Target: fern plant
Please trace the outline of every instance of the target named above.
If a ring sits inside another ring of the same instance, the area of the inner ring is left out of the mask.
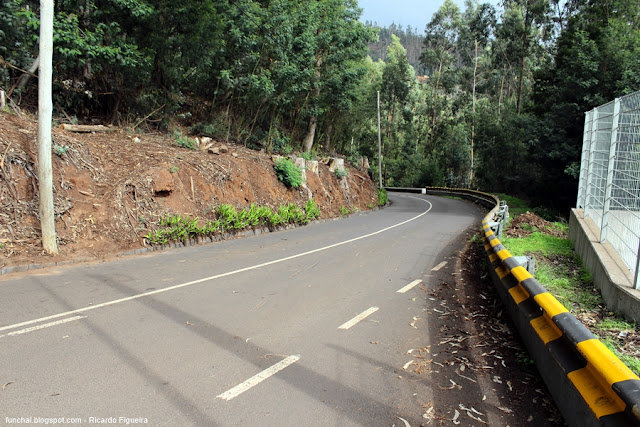
[[[300,168],[293,163],[290,159],[286,158],[282,158],[277,160],[274,164],[274,168],[277,176],[279,180],[289,187],[295,188],[299,188],[303,183],[302,176],[302,172]]]

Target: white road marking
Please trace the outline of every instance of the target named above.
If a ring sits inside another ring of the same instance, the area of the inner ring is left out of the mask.
[[[411,289],[422,282],[422,280],[421,279],[417,279],[410,283],[405,286],[397,291],[397,293],[404,293]]]
[[[229,401],[272,376],[300,359],[300,355],[293,355],[288,357],[276,364],[227,391],[217,396],[218,398]]]
[[[11,332],[9,332],[6,336],[12,336],[19,335],[46,328],[62,324],[81,319],[88,317],[86,316],[76,316],[71,318],[63,319],[58,321],[40,325],[20,330]],[[4,334],[0,338],[5,336]]]
[[[432,209],[432,205],[429,201],[415,197],[409,195],[409,197],[429,203],[430,207],[419,215],[399,223],[365,235],[350,239],[330,245],[305,252],[259,264],[224,273],[215,275],[176,285],[110,301],[44,317],[1,327],[0,332],[6,330],[12,329],[66,316],[85,312],[153,295],[162,293],[229,276],[248,271],[254,270],[316,253],[337,247],[380,234],[413,221],[425,215]]]
[[[432,271],[438,271],[447,264],[447,261],[443,261],[431,270]]]
[[[378,307],[372,307],[356,316],[352,319],[337,328],[346,330],[350,328],[364,319],[379,309]]]

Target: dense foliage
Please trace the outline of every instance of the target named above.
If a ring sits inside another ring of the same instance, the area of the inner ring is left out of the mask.
[[[426,81],[417,79],[408,69],[407,57],[399,38],[390,37],[384,63],[379,64],[382,81],[384,180],[387,186],[445,185],[480,188],[488,191],[507,192],[531,199],[534,205],[546,206],[566,216],[568,207],[575,205],[584,119],[584,112],[622,95],[640,89],[640,4],[635,0],[504,0],[499,11],[491,5],[467,0],[463,11],[451,0],[446,0],[426,25],[421,61],[428,77]],[[394,29],[380,29],[385,34]]]
[[[361,156],[377,158],[376,92],[380,92],[384,184],[388,186],[449,185],[522,195],[563,212],[575,201],[584,112],[625,93],[640,89],[640,6],[636,0],[504,0],[499,8],[473,0],[467,0],[463,9],[447,0],[421,29],[379,28],[361,23],[357,0],[182,0],[59,0],[55,2],[54,100],[56,116],[85,122],[92,119],[129,125],[169,127],[178,120],[193,132],[285,154],[292,150],[341,153],[353,160]],[[18,105],[35,105],[37,64],[38,0],[0,0],[0,85]],[[372,162],[374,176],[378,175],[377,162]]]

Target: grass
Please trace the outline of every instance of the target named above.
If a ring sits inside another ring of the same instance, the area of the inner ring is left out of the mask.
[[[509,212],[511,217],[519,215],[532,210],[528,205],[528,204],[525,200],[521,199],[501,193],[497,193],[499,194],[495,194],[501,201],[505,200],[509,208]]]
[[[535,278],[552,294],[616,355],[624,363],[637,375],[640,375],[640,353],[633,342],[625,339],[624,332],[631,334],[640,332],[640,324],[626,321],[623,317],[610,311],[606,306],[599,291],[594,286],[592,276],[584,267],[580,258],[573,250],[573,245],[567,237],[568,225],[562,221],[549,224],[548,229],[564,231],[566,237],[556,237],[531,227],[533,232],[528,237],[504,237],[501,241],[513,256],[532,255],[535,259]],[[532,210],[516,199],[499,195],[501,200],[516,200],[516,208],[509,207],[512,218],[521,213]]]
[[[220,205],[215,211],[216,220],[201,221],[198,217],[192,218],[188,215],[169,215],[162,219],[158,230],[152,231],[144,236],[149,243],[155,245],[162,245],[178,241],[183,242],[203,236],[210,236],[222,233],[239,231],[251,228],[260,227],[275,228],[288,224],[306,224],[310,221],[320,216],[320,211],[314,200],[309,200],[303,209],[291,203],[280,206],[276,211],[266,206],[258,206],[253,204],[248,208],[237,210],[234,206],[227,204]]]

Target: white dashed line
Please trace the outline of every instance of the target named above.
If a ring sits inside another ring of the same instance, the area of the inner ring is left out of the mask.
[[[293,355],[288,357],[276,364],[227,391],[216,397],[228,401],[234,398],[255,386],[292,364],[296,362],[300,359],[300,355]]]
[[[352,319],[340,326],[338,329],[342,329],[346,330],[350,328],[370,315],[375,312],[380,308],[377,307],[372,307],[356,316]]]
[[[319,248],[274,260],[223,273],[210,276],[164,288],[134,295],[69,311],[40,318],[0,327],[0,332],[3,331],[66,316],[85,312],[142,298],[163,293],[233,275],[262,268],[268,266],[299,258],[344,245],[380,234],[398,227],[413,221],[425,215],[432,209],[432,205],[429,201],[415,197],[409,196],[410,197],[424,202],[429,204],[429,208],[417,215],[409,219],[368,234],[357,237]]]
[[[404,293],[411,289],[422,282],[421,278],[417,280],[415,280],[397,291],[397,293]]]
[[[10,336],[19,335],[46,328],[62,324],[81,319],[88,317],[86,316],[77,316],[65,319],[54,322],[44,324],[12,332],[9,333],[5,336]]]
[[[447,261],[443,261],[431,270],[432,271],[438,271],[447,264]]]

